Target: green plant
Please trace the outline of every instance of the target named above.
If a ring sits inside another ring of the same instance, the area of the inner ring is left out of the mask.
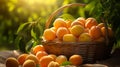
[[[16,44],[19,45],[19,49],[23,52],[29,51],[31,48],[32,47],[41,43],[43,31],[44,31],[45,27],[44,25],[46,24],[43,23],[39,21],[41,20],[36,20],[38,21],[24,23],[20,25],[17,31],[17,35],[18,35],[16,38]]]

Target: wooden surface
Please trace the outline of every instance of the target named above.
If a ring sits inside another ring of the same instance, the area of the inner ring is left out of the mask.
[[[98,64],[103,64],[108,66],[109,67],[120,67],[120,49],[116,49],[116,51],[112,54],[111,58],[105,60],[99,61],[98,60],[95,64],[91,64],[94,65],[97,63]],[[5,67],[5,60],[9,57],[13,57],[17,58],[20,53],[21,52],[19,52],[15,50],[11,51],[0,51],[0,67]],[[77,67],[75,66],[65,66],[68,67]],[[90,64],[85,64],[88,65],[92,65]],[[83,66],[86,67],[90,67],[88,66]]]

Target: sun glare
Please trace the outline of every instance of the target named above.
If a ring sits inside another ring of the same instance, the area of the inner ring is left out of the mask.
[[[39,4],[51,5],[55,4],[56,0],[23,0],[30,5]]]

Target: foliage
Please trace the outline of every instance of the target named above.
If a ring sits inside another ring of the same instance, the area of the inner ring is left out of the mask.
[[[74,7],[66,8],[58,14],[55,17],[52,21],[53,22],[56,17],[62,17],[66,19],[70,19],[73,20],[81,16],[86,18],[91,17],[93,17],[97,19],[97,21],[102,22],[101,19],[102,18],[104,18],[105,22],[106,22],[111,26],[115,33],[115,36],[118,42],[120,39],[120,34],[119,36],[120,30],[119,25],[120,27],[119,21],[120,15],[119,13],[120,9],[119,0],[82,0],[34,0],[36,1],[32,0],[0,0],[0,7],[1,5],[0,12],[0,45],[1,47],[4,43],[4,46],[9,46],[9,49],[19,49],[24,52],[30,51],[29,50],[30,48],[36,45],[41,44],[41,39],[43,32],[45,29],[45,23],[48,18],[52,12],[59,8],[60,7],[70,3],[83,3],[87,5],[84,7]],[[51,25],[49,26],[52,26],[52,22]]]

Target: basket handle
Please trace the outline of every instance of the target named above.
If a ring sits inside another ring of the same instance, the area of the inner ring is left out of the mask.
[[[85,4],[77,3],[71,3],[73,4],[68,4],[59,8],[51,14],[46,22],[46,26],[45,24],[46,29],[50,27],[49,26],[52,21],[52,20],[55,16],[57,14],[63,10],[64,9],[69,7],[78,6],[85,6]]]

